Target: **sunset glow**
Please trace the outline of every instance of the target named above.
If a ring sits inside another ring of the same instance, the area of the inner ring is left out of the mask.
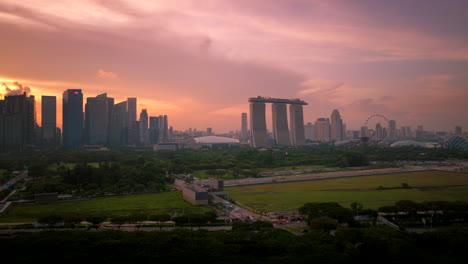
[[[101,0],[69,1],[30,0],[26,1],[3,0],[0,4],[0,84],[13,87],[15,82],[28,86],[36,97],[37,116],[40,123],[40,95],[56,95],[59,110],[63,91],[67,89],[82,89],[85,98],[106,92],[118,102],[130,97],[138,97],[138,112],[146,107],[150,116],[169,115],[169,124],[179,131],[194,127],[202,131],[211,126],[217,133],[240,129],[240,114],[249,110],[247,98],[259,95],[283,98],[300,98],[309,103],[304,109],[304,122],[311,122],[320,117],[329,117],[333,109],[339,109],[348,129],[359,129],[369,115],[379,113],[398,121],[398,126],[422,125],[429,130],[451,131],[455,125],[468,128],[468,26],[468,2],[461,0],[438,1],[434,0],[396,1],[355,0],[308,1],[304,0],[280,1],[273,0],[239,1],[155,1]],[[7,93],[5,86],[0,86],[1,98]],[[61,126],[61,111],[56,119]]]

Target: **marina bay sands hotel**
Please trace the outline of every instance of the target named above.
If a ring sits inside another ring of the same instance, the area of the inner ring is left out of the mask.
[[[296,146],[305,144],[305,136],[303,110],[303,105],[307,105],[307,103],[299,99],[281,99],[257,96],[259,97],[255,97],[249,98],[250,106],[251,145],[254,147],[269,147],[270,143],[268,137],[266,122],[266,103],[272,103],[272,117],[273,135],[277,145],[289,145]],[[289,105],[289,130],[288,127],[287,108],[286,105]]]

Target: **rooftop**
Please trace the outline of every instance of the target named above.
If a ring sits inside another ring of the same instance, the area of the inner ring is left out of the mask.
[[[291,99],[283,99],[267,97],[258,96],[256,97],[249,98],[249,102],[253,102],[272,103],[276,103],[293,104],[304,105],[308,105],[308,103],[297,98]]]

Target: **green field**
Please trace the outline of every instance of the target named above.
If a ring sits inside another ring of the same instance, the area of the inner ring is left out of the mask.
[[[371,208],[376,209],[385,205],[390,205],[399,200],[411,200],[419,202],[431,200],[461,200],[468,201],[468,174],[460,173],[436,171],[429,171],[425,172],[403,173],[322,180],[237,187],[227,188],[230,197],[241,203],[261,211],[276,211],[295,210],[307,202],[337,202],[348,207],[351,202],[361,202],[365,208]],[[410,185],[413,189],[392,189],[376,190],[380,186],[387,188],[399,188],[403,182]]]
[[[4,214],[0,216],[0,222],[6,223],[17,222],[31,222],[40,217],[46,215],[65,213],[93,214],[98,213],[110,217],[118,215],[129,215],[133,212],[141,212],[149,215],[166,212],[172,214],[176,213],[180,215],[184,213],[198,212],[202,213],[212,210],[206,206],[195,206],[184,200],[180,192],[165,192],[167,193],[145,194],[111,197],[103,197],[82,201],[73,201],[61,202],[50,204],[15,204]]]
[[[66,168],[73,169],[75,167],[76,163],[65,163],[61,162],[63,163],[49,165],[47,168],[47,169],[52,170],[57,170],[58,167],[63,166]],[[97,168],[99,167],[99,162],[88,162],[90,163],[86,163],[90,166]]]

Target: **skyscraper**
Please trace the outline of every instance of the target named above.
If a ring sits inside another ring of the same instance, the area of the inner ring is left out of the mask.
[[[151,144],[155,144],[159,142],[159,118],[157,117],[150,117],[149,120],[149,140]]]
[[[82,146],[83,142],[83,95],[81,89],[69,89],[63,92],[63,105],[62,103],[63,112],[62,116],[63,120],[62,122],[63,126],[63,144],[64,148],[76,148]]]
[[[111,116],[110,125],[110,131],[109,144],[112,146],[126,145],[127,141],[127,101],[123,101],[114,105]]]
[[[148,126],[148,116],[147,109],[142,109],[141,114],[140,112],[139,127],[139,134],[140,142],[144,144],[148,144],[149,143]]]
[[[127,123],[128,125],[133,124],[134,124],[135,121],[137,121],[137,98],[127,98]]]
[[[249,138],[248,132],[247,121],[247,113],[242,113],[241,116],[241,141],[243,142],[247,142]]]
[[[367,126],[363,126],[362,125],[361,130],[360,136],[363,137],[367,137],[371,136],[369,134],[369,130]]]
[[[305,130],[305,139],[308,140],[315,140],[315,135],[314,126],[313,124],[309,122],[310,123],[308,123],[304,126]]]
[[[250,118],[251,140],[251,145],[254,147],[269,147],[269,144],[267,132],[265,114],[265,103],[261,102],[250,102]]]
[[[57,130],[56,119],[56,96],[41,96],[41,114],[42,140],[44,144],[49,145],[56,145],[56,134]]]
[[[396,139],[397,137],[396,125],[396,121],[394,120],[389,120],[388,125],[389,125],[388,130],[388,137],[391,139]]]
[[[137,98],[127,98],[127,144],[131,145],[135,145],[139,143],[139,125],[137,119],[136,120],[137,114]]]
[[[330,127],[331,139],[333,141],[341,141],[344,139],[343,136],[343,124],[340,113],[339,112],[336,108],[335,110],[333,110],[331,117],[331,129]]]
[[[305,135],[303,112],[303,105],[299,104],[290,104],[289,108],[290,112],[290,129],[291,145],[296,146],[304,145],[305,143]]]
[[[88,97],[87,102],[85,106],[85,135],[86,143],[92,145],[107,145],[109,142],[108,135],[109,137],[109,101],[106,92],[95,97]]]
[[[383,140],[384,138],[384,134],[382,125],[379,123],[377,123],[375,129],[375,134],[374,136],[376,140]]]
[[[272,106],[272,115],[273,135],[274,139],[275,138],[277,146],[278,145],[291,145],[290,137],[289,133],[287,115],[287,111],[286,104],[282,103],[273,103]]]
[[[315,136],[316,140],[324,142],[329,142],[330,140],[330,120],[327,118],[318,118],[315,122],[314,126],[315,128]]]
[[[171,138],[172,136],[169,132],[168,119],[167,115],[164,115],[163,118],[163,123],[164,137],[164,141],[166,141],[173,138]]]
[[[4,109],[0,114],[0,128],[3,130],[0,134],[0,150],[5,151],[10,151],[14,152],[19,151],[23,151],[32,146],[35,142],[35,103],[34,96],[29,96],[25,93],[18,95],[9,95],[5,96],[5,100],[0,103],[0,106]]]

